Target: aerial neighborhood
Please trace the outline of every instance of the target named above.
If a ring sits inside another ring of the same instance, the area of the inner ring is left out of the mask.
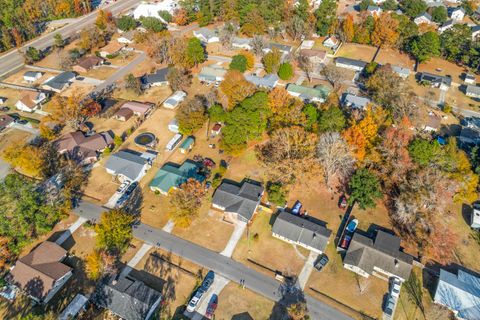
[[[357,319],[416,320],[480,320],[480,9],[477,2],[468,0],[226,0],[210,1],[181,0],[61,0],[41,1],[19,0],[0,4],[0,295],[0,319],[126,319],[213,319],[338,320]]]

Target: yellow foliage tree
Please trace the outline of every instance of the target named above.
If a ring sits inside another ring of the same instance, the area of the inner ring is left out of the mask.
[[[348,14],[343,22],[342,27],[343,32],[346,40],[347,42],[351,42],[354,37],[355,31],[354,27],[354,23],[352,15]]]
[[[10,145],[4,152],[4,159],[14,167],[18,169],[23,173],[29,176],[40,177],[43,163],[42,151],[38,148],[31,145],[17,146],[19,145]]]
[[[240,54],[244,56],[246,58],[247,62],[247,70],[250,70],[254,68],[255,63],[255,59],[254,54],[247,50],[243,50]]]
[[[102,257],[99,251],[95,250],[90,254],[86,257],[85,266],[85,271],[87,275],[88,278],[92,280],[98,280],[100,277],[103,271],[103,264]]]
[[[371,36],[371,40],[374,45],[381,47],[391,47],[395,45],[399,37],[399,33],[398,30],[399,24],[398,20],[394,18],[388,13],[382,13],[375,21],[374,29]]]

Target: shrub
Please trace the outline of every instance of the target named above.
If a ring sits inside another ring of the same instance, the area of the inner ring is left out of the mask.
[[[243,73],[244,72],[247,70],[247,59],[245,56],[241,55],[235,55],[232,59],[231,64],[230,62],[229,68],[232,70],[237,70]]]
[[[294,73],[293,72],[293,68],[291,64],[287,62],[286,63],[282,63],[279,68],[278,73],[279,78],[283,80],[288,80],[292,78]]]
[[[267,185],[267,189],[268,197],[269,201],[277,205],[284,205],[286,201],[286,199],[283,187],[281,183],[275,182],[269,182]]]

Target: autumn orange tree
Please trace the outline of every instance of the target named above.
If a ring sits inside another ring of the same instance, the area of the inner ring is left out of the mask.
[[[353,125],[348,128],[343,132],[343,136],[346,142],[353,148],[353,152],[355,156],[358,161],[363,161],[365,157],[372,147],[378,131],[378,126],[376,123],[372,109],[368,109],[365,116],[362,120],[358,122],[354,122]]]
[[[190,178],[183,184],[179,188],[172,191],[169,197],[169,216],[178,227],[185,228],[189,227],[193,219],[198,216],[199,212],[205,192],[205,188],[204,184],[194,179]]]
[[[226,109],[230,110],[236,105],[255,92],[255,85],[247,81],[243,75],[243,74],[236,70],[231,70],[226,73],[224,81],[220,84],[219,89],[219,96],[220,100]]]
[[[18,169],[26,175],[34,177],[40,177],[42,170],[44,162],[41,148],[31,145],[25,145],[21,146],[13,144],[5,149],[3,156],[6,161],[11,164],[12,167]]]
[[[81,95],[77,92],[73,92],[70,96],[64,97],[56,95],[51,102],[52,111],[49,119],[59,123],[65,123],[75,130],[78,130],[85,119],[84,108],[82,103],[82,99]]]
[[[306,125],[307,120],[305,115],[302,111],[304,104],[300,100],[292,98],[285,88],[281,87],[277,87],[269,92],[268,97],[269,103],[269,107],[272,113],[271,117],[269,118],[270,124],[270,129],[274,129],[279,128],[284,126],[295,125]]]
[[[388,13],[383,13],[378,17],[376,18],[373,31],[371,37],[372,44],[381,47],[390,47],[394,46],[397,42],[399,38],[399,34],[398,30],[399,24],[398,20],[394,18]]]
[[[342,26],[342,30],[345,37],[345,39],[347,42],[351,42],[353,39],[355,34],[354,23],[352,15],[348,14],[343,22]]]

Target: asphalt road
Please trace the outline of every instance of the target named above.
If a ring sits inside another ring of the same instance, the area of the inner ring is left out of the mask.
[[[133,233],[134,237],[139,239],[148,244],[161,248],[211,270],[218,274],[235,282],[240,283],[241,278],[245,280],[245,286],[249,289],[254,291],[272,300],[277,302],[285,298],[284,293],[286,288],[279,282],[274,279],[264,275],[232,259],[166,232],[142,223],[140,223],[134,226]],[[305,296],[310,316],[312,319],[333,320],[346,320],[351,318],[332,307],[308,295]],[[107,209],[84,200],[73,210],[75,214],[90,220],[97,220],[102,212],[106,211]]]
[[[66,26],[55,31],[35,39],[25,44],[18,50],[14,50],[0,56],[0,76],[1,76],[23,65],[23,57],[19,50],[23,51],[32,46],[42,50],[54,44],[54,36],[56,33],[60,33],[64,39],[65,39],[75,34],[84,28],[94,23],[97,15],[96,11],[93,12],[79,18],[73,23],[71,23]],[[118,0],[115,2],[101,8],[104,10],[109,10],[114,16],[125,10],[129,9],[140,2],[140,0]]]

